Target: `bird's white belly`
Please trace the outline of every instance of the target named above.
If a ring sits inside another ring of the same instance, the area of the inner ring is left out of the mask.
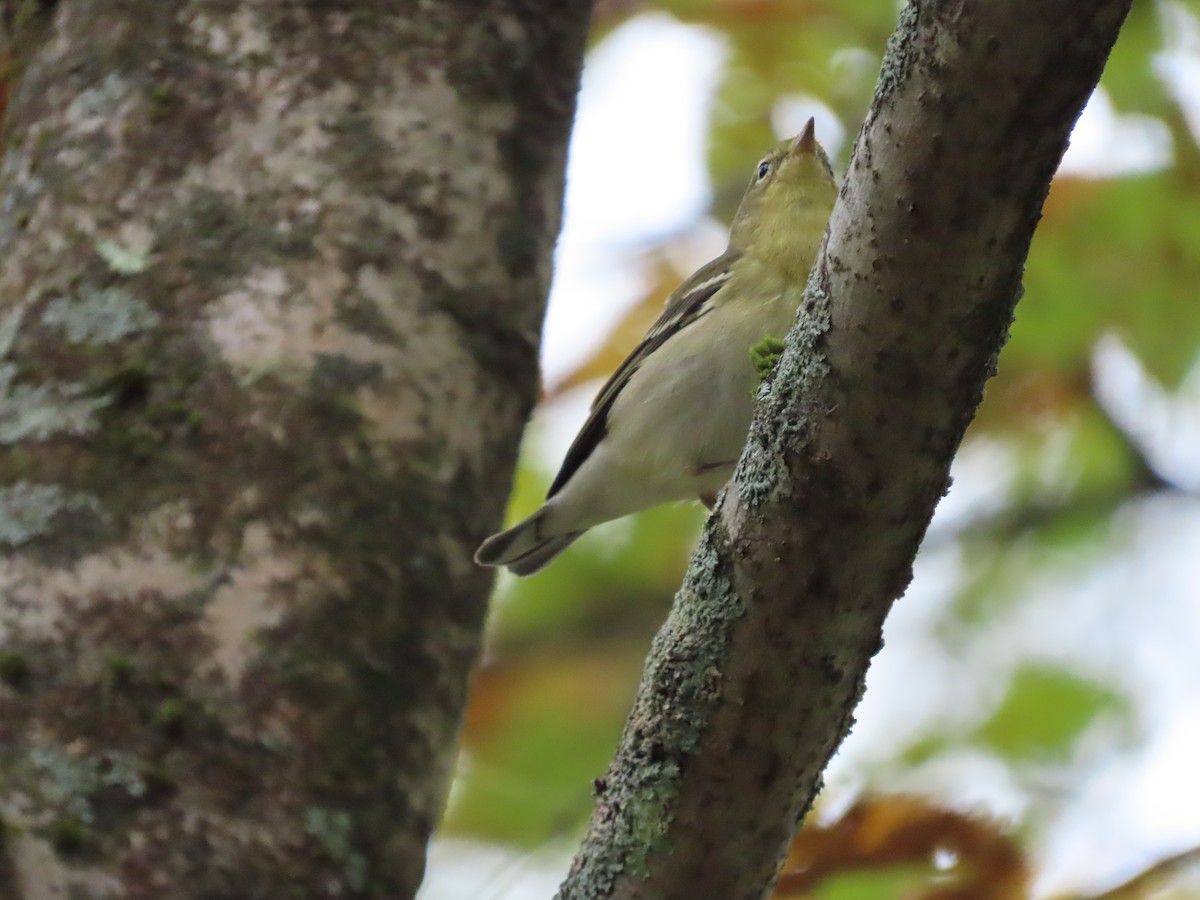
[[[752,391],[757,377],[748,355],[749,343],[742,347],[736,336],[730,335],[717,347],[710,345],[691,353],[686,333],[676,337],[678,355],[663,364],[645,363],[616,401],[610,415],[610,433],[624,448],[623,456],[635,462],[647,475],[668,485],[682,497],[695,495],[690,484],[698,473],[735,461],[743,445],[752,412]]]
[[[749,311],[719,307],[669,340],[669,353],[657,352],[645,360],[615,400],[609,414],[607,436],[571,480],[570,487],[552,503],[571,519],[603,521],[672,501],[687,500],[718,492],[729,479],[745,442],[753,410],[753,395],[759,377],[749,356],[749,348],[767,336],[783,337],[793,321],[800,297],[799,292],[785,292],[769,308]]]

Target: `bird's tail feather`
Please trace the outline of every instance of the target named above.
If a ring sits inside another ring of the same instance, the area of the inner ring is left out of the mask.
[[[581,531],[544,537],[542,533],[545,513],[544,509],[508,529],[490,537],[481,544],[474,557],[478,564],[486,566],[505,566],[515,574],[523,576],[538,571],[583,533]]]
[[[532,574],[540,570],[582,534],[582,531],[548,538],[529,552],[517,559],[513,560],[506,565],[509,571],[518,576],[524,576]]]

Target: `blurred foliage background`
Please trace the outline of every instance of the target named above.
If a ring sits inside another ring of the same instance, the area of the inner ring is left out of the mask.
[[[955,466],[955,486],[931,526],[910,592],[894,608],[853,734],[830,768],[822,802],[794,846],[777,896],[830,898],[946,897],[1200,897],[1200,883],[1189,870],[1200,834],[1200,562],[1200,149],[1200,2],[1136,2],[1047,202],[1031,255],[1010,343]],[[535,578],[499,581],[485,660],[476,675],[457,777],[432,861],[427,897],[547,897],[591,813],[591,781],[603,774],[621,730],[651,637],[667,611],[702,520],[699,507],[662,508],[596,531]],[[700,29],[716,55],[714,83],[704,85],[702,143],[711,209],[697,208],[680,228],[609,242],[606,259],[630,275],[600,335],[558,351],[571,362],[547,380],[545,402],[530,431],[511,506],[514,520],[536,508],[591,394],[657,315],[664,298],[693,267],[721,249],[713,222],[726,223],[761,152],[811,114],[844,168],[899,8],[895,0],[600,0],[594,26],[592,58],[638,28]],[[639,166],[670,171],[675,162],[644,146]],[[614,185],[639,174],[614,165],[602,173]],[[559,316],[585,301],[556,291]],[[608,134],[614,146],[635,135]],[[586,149],[579,130],[572,154]]]

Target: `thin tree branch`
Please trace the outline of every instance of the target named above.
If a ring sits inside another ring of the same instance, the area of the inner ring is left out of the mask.
[[[880,648],[883,618],[911,579],[912,561],[936,504],[947,487],[949,466],[1006,337],[1033,228],[1073,124],[1094,87],[1131,0],[924,0],[908,4],[888,48],[875,98],[861,133],[802,310],[773,383],[763,396],[737,476],[709,521],[671,615],[654,642],[637,700],[609,774],[597,784],[598,801],[585,842],[559,895],[564,898],[761,898],[773,880],[785,847],[819,791],[826,763],[851,726],[870,658]]]

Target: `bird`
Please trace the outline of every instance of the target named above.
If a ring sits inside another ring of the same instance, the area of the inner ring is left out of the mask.
[[[569,449],[541,507],[526,519],[484,540],[474,555],[476,564],[504,568],[521,577],[540,570],[590,527],[665,503],[701,499],[708,507],[730,478],[746,439],[753,413],[754,392],[761,376],[751,359],[750,348],[766,338],[782,338],[795,320],[809,274],[836,198],[837,188],[829,158],[815,138],[815,122],[810,118],[800,134],[777,145],[758,164],[731,224],[727,250],[692,274],[668,297],[662,314],[598,392],[582,427]]]

